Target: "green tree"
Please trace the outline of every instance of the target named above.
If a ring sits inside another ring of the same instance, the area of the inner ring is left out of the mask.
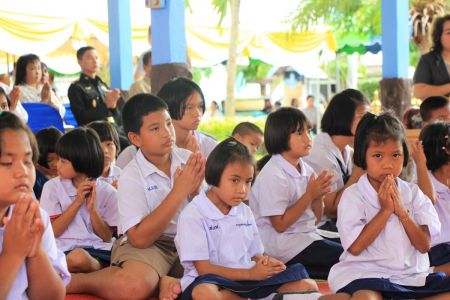
[[[240,0],[212,0],[213,5],[220,16],[219,25],[220,25],[227,13],[228,6],[230,6],[231,21],[230,34],[230,43],[227,64],[227,81],[226,88],[225,113],[228,116],[233,116],[235,113],[235,97],[234,93],[235,89],[235,81],[237,70],[237,48],[239,29],[239,20],[240,4]]]

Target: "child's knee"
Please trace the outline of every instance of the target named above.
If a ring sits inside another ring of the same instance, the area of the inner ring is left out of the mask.
[[[67,263],[69,270],[73,272],[75,270],[83,269],[90,265],[91,259],[93,259],[89,254],[88,252],[83,249],[79,248],[76,248],[71,251],[66,257]]]
[[[155,291],[158,286],[158,279],[152,279],[146,276],[140,276],[128,270],[120,269],[113,278],[111,285],[112,288],[117,291],[117,298],[124,299],[146,299],[150,297]]]
[[[311,279],[304,279],[295,281],[283,284],[278,290],[280,292],[294,292],[315,291],[319,291],[318,287],[315,281]]]
[[[192,291],[192,295],[191,295],[193,300],[210,300],[219,299],[219,292],[216,286],[211,284],[198,284]]]

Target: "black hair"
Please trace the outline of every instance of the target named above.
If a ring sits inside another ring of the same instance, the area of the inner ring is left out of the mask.
[[[123,108],[122,115],[122,123],[125,132],[127,136],[129,132],[139,133],[140,129],[143,124],[143,118],[150,113],[164,110],[168,111],[167,104],[163,100],[157,97],[150,94],[142,93],[133,96],[127,101]]]
[[[59,139],[63,136],[62,132],[52,126],[51,127],[45,128],[41,130],[36,133],[36,138],[39,149],[39,155],[38,164],[47,168],[49,168],[47,161],[48,153],[56,153],[56,145]]]
[[[370,143],[372,141],[376,143],[383,143],[389,140],[399,141],[402,143],[403,153],[403,168],[407,165],[409,158],[409,153],[407,141],[403,125],[400,120],[395,117],[393,113],[389,112],[384,112],[378,116],[368,112],[361,120],[356,128],[353,159],[355,165],[365,170],[367,169],[366,157],[366,153]]]
[[[56,152],[58,156],[71,162],[74,169],[77,173],[85,174],[88,178],[97,178],[102,174],[104,165],[104,155],[99,138],[96,132],[89,128],[80,127],[70,131],[62,136],[58,141],[56,147]]]
[[[20,56],[18,60],[17,61],[16,70],[15,81],[15,85],[22,85],[26,83],[26,69],[27,65],[35,61],[41,62],[38,56],[34,54],[28,54],[26,55]]]
[[[449,162],[450,158],[450,123],[438,122],[436,123],[430,124],[423,128],[420,134],[419,138],[422,142],[424,151],[426,158],[427,168],[432,172],[436,171]]]
[[[92,50],[97,50],[94,47],[90,46],[84,46],[86,47],[82,47],[78,49],[76,55],[78,60],[80,60],[84,57],[83,56],[87,51]]]
[[[14,114],[10,112],[2,112],[0,115],[0,155],[1,157],[2,148],[1,150],[3,134],[4,130],[24,131],[28,137],[32,151],[32,160],[34,164],[37,162],[39,155],[39,151],[36,140],[34,135],[26,124],[21,121],[19,117]]]
[[[449,101],[446,97],[440,96],[433,96],[427,98],[421,103],[420,108],[420,114],[424,122],[428,122],[431,118],[432,112],[438,109],[444,108],[445,107],[449,105]]]
[[[263,135],[263,131],[256,125],[250,122],[242,122],[238,124],[234,127],[234,128],[231,135],[234,136],[237,134],[241,135],[242,136],[246,136],[250,134],[254,133],[258,134]]]
[[[281,153],[290,150],[289,143],[290,135],[298,130],[303,131],[305,126],[309,129],[311,126],[307,118],[301,110],[291,107],[283,107],[278,110],[270,114],[269,115],[266,121],[264,132],[264,141],[267,152],[272,155]]]
[[[168,106],[169,113],[172,119],[177,120],[181,120],[185,112],[187,101],[194,92],[198,92],[202,100],[202,115],[205,111],[205,101],[203,93],[200,87],[193,81],[189,79],[181,77],[179,77],[171,80],[164,84],[158,93],[157,96],[164,100]]]
[[[93,129],[98,135],[101,142],[110,141],[112,141],[116,147],[116,157],[120,151],[120,145],[119,136],[117,131],[115,127],[110,123],[106,121],[93,121],[86,125],[86,127]]]
[[[268,162],[271,158],[272,156],[268,154],[259,159],[256,163],[256,168],[259,173]]]
[[[152,57],[152,51],[147,51],[143,56],[143,65],[148,66],[149,62],[151,65]]]
[[[0,94],[3,94],[6,99],[8,106],[9,108],[11,104],[10,104],[11,102],[9,96],[6,92],[1,86],[0,89]]]
[[[252,165],[255,172],[255,166],[253,158],[246,146],[239,142],[234,138],[230,137],[218,144],[208,156],[205,168],[205,181],[210,185],[217,187],[220,185],[221,178],[224,171],[227,165],[237,162],[244,164]]]
[[[441,38],[443,33],[444,25],[445,22],[450,21],[450,14],[447,14],[447,15],[437,18],[434,24],[431,37],[432,37],[432,44],[431,51],[435,53],[440,55],[443,49],[443,44],[442,46]]]
[[[346,89],[333,97],[323,115],[321,122],[321,130],[327,133],[331,136],[337,135],[348,136],[353,136],[351,129],[354,118],[354,115],[357,108],[362,105],[369,105],[370,103],[366,96],[358,90],[352,89]]]

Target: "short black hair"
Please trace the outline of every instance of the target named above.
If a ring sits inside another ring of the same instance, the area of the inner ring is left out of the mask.
[[[82,47],[78,49],[76,55],[77,55],[77,59],[80,60],[84,57],[83,56],[87,51],[92,50],[97,50],[94,47],[90,46],[84,46],[86,47]]]
[[[90,178],[97,178],[102,174],[104,165],[104,155],[98,135],[93,129],[83,127],[79,127],[70,131],[62,136],[58,141],[56,147],[56,152],[58,156],[71,162],[74,169],[77,173],[84,174]]]
[[[187,100],[194,92],[198,92],[202,100],[202,109],[204,114],[206,108],[205,105],[205,101],[203,93],[200,87],[193,81],[189,79],[183,77],[179,77],[171,80],[164,84],[158,93],[157,96],[164,100],[167,104],[169,109],[169,113],[172,119],[177,120],[181,120],[185,112]]]
[[[298,130],[303,131],[305,126],[311,128],[309,121],[302,111],[296,108],[290,107],[283,107],[267,116],[264,133],[264,141],[267,152],[272,155],[281,153],[290,150],[289,143],[290,135]]]
[[[26,69],[27,65],[35,61],[41,62],[38,56],[34,54],[27,54],[19,57],[17,61],[16,70],[15,81],[14,85],[22,85],[26,83]]]
[[[39,155],[38,164],[47,168],[49,168],[47,161],[48,153],[56,153],[56,145],[58,141],[64,134],[56,128],[52,126],[47,128],[42,129],[35,134],[37,142],[39,149]]]
[[[371,113],[365,114],[359,123],[356,130],[355,137],[353,160],[355,165],[365,170],[367,169],[366,157],[366,153],[370,143],[372,141],[376,143],[382,143],[389,140],[401,141],[403,150],[403,167],[407,165],[409,158],[409,150],[404,128],[400,120],[395,117],[393,113],[389,112],[384,112],[377,116]]]
[[[431,33],[432,44],[431,51],[440,55],[443,49],[443,46],[441,40],[444,28],[444,25],[446,21],[450,21],[450,14],[448,14],[441,17],[437,18],[433,25],[432,35]]]
[[[127,136],[129,132],[139,133],[140,129],[143,124],[143,118],[150,113],[164,110],[168,111],[167,104],[163,100],[156,96],[150,94],[144,93],[133,95],[128,101],[127,101],[123,108],[122,115],[122,122],[124,130]]]
[[[235,139],[230,137],[218,144],[208,156],[205,168],[205,180],[207,184],[213,186],[218,187],[220,183],[223,172],[227,165],[237,162],[244,164],[252,165],[255,174],[255,165],[253,157],[250,153],[246,146],[242,144]]]
[[[426,158],[427,168],[432,172],[436,171],[449,162],[450,156],[450,123],[438,122],[436,123],[430,124],[423,128],[418,139],[422,141],[424,151]]]
[[[432,112],[438,109],[444,108],[445,107],[449,105],[449,101],[446,97],[440,96],[433,96],[427,98],[421,103],[420,108],[420,114],[424,122],[428,122],[431,118]]]
[[[39,151],[36,140],[34,135],[26,124],[22,122],[22,120],[14,114],[10,112],[4,112],[0,113],[0,157],[2,153],[1,145],[2,147],[3,132],[7,130],[24,131],[28,137],[32,151],[32,160],[34,164],[37,162],[39,155]]]
[[[149,66],[147,65],[152,62],[152,51],[147,51],[143,56],[143,63],[145,66]]]
[[[115,127],[110,123],[106,121],[93,121],[86,125],[89,128],[93,129],[98,135],[101,142],[110,141],[111,141],[115,144],[116,148],[116,157],[120,151],[121,146],[120,148],[119,136],[117,131]]]
[[[323,116],[321,122],[321,130],[327,133],[331,136],[337,135],[348,136],[352,136],[351,127],[354,119],[354,115],[357,108],[362,105],[369,105],[370,103],[366,96],[360,91],[353,89],[347,89],[333,96]]]
[[[234,136],[237,134],[241,135],[242,136],[246,136],[250,134],[254,133],[258,134],[263,135],[263,131],[256,125],[250,122],[242,122],[238,124],[234,127],[234,128],[231,135]]]

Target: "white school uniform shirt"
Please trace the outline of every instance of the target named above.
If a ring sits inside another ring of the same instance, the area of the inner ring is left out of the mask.
[[[346,250],[353,244],[364,228],[376,215],[380,210],[380,206],[377,193],[368,180],[366,173],[357,182],[345,190],[338,206],[338,212],[337,227],[340,233],[341,241],[344,251],[340,258],[340,262],[336,264],[331,268],[328,279],[330,287],[335,292],[357,279],[364,278],[385,278],[396,284],[411,286],[423,286],[428,275],[430,263],[427,253],[422,254],[412,245],[398,217],[394,213],[390,216],[384,228],[373,242],[356,257]],[[419,225],[427,225],[432,238],[440,233],[440,225],[436,211],[430,200],[420,190],[417,185],[408,183],[397,177],[397,186],[401,197],[412,218]]]
[[[194,135],[200,148],[200,151],[203,157],[207,158],[212,151],[216,146],[217,145],[217,141],[215,139],[208,135],[198,131],[194,131]]]
[[[445,185],[437,180],[433,174],[429,172],[431,180],[435,190],[436,202],[434,206],[436,210],[440,220],[441,224],[441,231],[440,235],[433,238],[431,242],[432,246],[440,244],[450,243],[450,189]]]
[[[243,268],[248,269],[253,267],[255,263],[252,261],[252,257],[263,254],[264,250],[253,215],[249,207],[242,203],[238,206],[232,207],[228,214],[224,215],[208,198],[204,192],[202,192],[192,200],[181,213],[178,223],[175,242],[180,259],[180,261],[184,268],[184,274],[181,280],[182,290],[185,290],[199,275],[194,265],[194,261],[207,260],[212,264],[230,268]]]
[[[174,147],[171,153],[171,157],[170,178],[163,172],[145,158],[141,150],[138,151],[135,157],[123,170],[119,179],[118,192],[119,226],[118,230],[119,234],[125,234],[131,228],[139,223],[159,206],[173,188],[173,180],[176,169],[184,166],[191,152],[185,149]],[[187,203],[187,199],[185,199],[179,209],[170,222],[162,234],[172,237],[175,236],[179,214],[181,210]]]
[[[40,213],[45,227],[41,242],[41,246],[48,257],[51,264],[56,273],[61,277],[65,284],[68,284],[71,276],[67,268],[66,259],[64,253],[59,250],[56,245],[54,236],[49,217],[47,213],[40,207]],[[20,267],[6,299],[9,300],[28,299],[27,293],[28,283],[27,268],[24,260]],[[3,236],[6,227],[0,227],[0,253],[2,252],[3,246]],[[9,210],[8,217],[10,217],[15,207],[13,204]],[[6,270],[2,270],[3,273]]]
[[[82,205],[73,220],[63,234],[55,239],[59,249],[65,252],[78,248],[91,248],[103,250],[111,250],[113,242],[105,242],[98,236],[94,232],[91,219],[86,205]],[[62,179],[58,176],[45,182],[42,192],[40,202],[41,207],[52,217],[56,217],[66,211],[76,198],[77,194],[77,189],[72,183],[71,179]],[[117,197],[117,191],[108,183],[100,180],[96,180],[96,206],[99,213],[103,220],[111,227],[117,226],[118,222]]]
[[[271,224],[270,217],[284,214],[286,209],[294,205],[305,192],[310,176],[315,172],[306,163],[299,159],[299,164],[301,169],[301,173],[280,155],[273,155],[273,156],[258,175],[250,193],[249,200],[250,206],[254,214],[259,231],[267,254],[276,258],[286,263],[315,241],[323,239],[316,232],[316,218],[310,205],[300,217],[300,218],[282,233],[278,233]]]
[[[109,172],[107,177],[100,176],[99,179],[100,180],[104,181],[112,185],[114,181],[119,179],[121,171],[121,168],[120,168],[114,164],[111,164]]]
[[[43,84],[39,84],[36,89],[26,84],[22,84],[18,86],[21,92],[21,96],[20,98],[23,103],[31,102],[32,103],[40,103],[42,100],[41,96],[41,92],[43,87]],[[61,118],[64,118],[65,112],[65,107],[61,104],[59,100],[53,91],[52,89],[50,92],[50,101],[55,105],[58,107],[59,115],[60,113]]]
[[[353,148],[347,145],[342,152],[340,150],[333,142],[330,135],[325,132],[320,132],[314,139],[312,148],[309,155],[303,158],[303,159],[308,165],[312,167],[316,174],[320,174],[323,170],[328,169],[332,170],[335,174],[339,174],[338,178],[334,178],[334,182],[332,186],[334,192],[335,191],[344,188],[344,182],[342,178],[343,174],[343,171],[350,175],[351,175],[353,166]],[[341,170],[341,166],[339,165],[338,160],[341,162],[343,170]]]
[[[130,161],[132,161],[136,154],[138,149],[137,148],[137,147],[133,145],[129,145],[131,146],[126,147],[119,155],[116,160],[115,165],[119,167],[119,168],[123,170],[127,165]]]

